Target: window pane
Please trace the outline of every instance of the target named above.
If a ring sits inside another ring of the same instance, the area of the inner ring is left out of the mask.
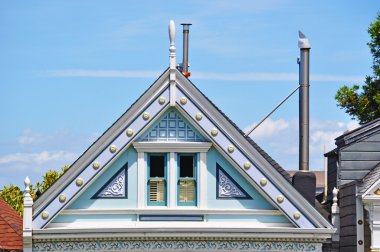
[[[150,165],[149,163],[150,171],[150,177],[165,177],[165,171],[164,173],[165,163],[165,157],[163,156],[150,156]]]
[[[180,177],[184,178],[185,177],[190,177],[190,178],[194,177],[194,156],[180,156]]]

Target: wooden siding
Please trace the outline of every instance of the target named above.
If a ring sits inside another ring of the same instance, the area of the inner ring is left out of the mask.
[[[356,231],[356,185],[355,181],[350,183],[346,184],[340,188],[339,193],[340,220],[340,251],[356,251],[356,242],[357,238]]]
[[[327,199],[328,201],[332,200],[332,191],[334,187],[337,187],[337,154],[332,154],[327,157],[328,159],[327,167],[328,171],[328,179],[327,184],[328,182],[327,189]]]
[[[339,173],[340,185],[343,185],[352,181],[360,180],[373,168],[380,162],[380,132],[375,132],[374,134],[368,137],[352,143],[346,146],[341,148],[339,152],[340,163],[339,168]]]

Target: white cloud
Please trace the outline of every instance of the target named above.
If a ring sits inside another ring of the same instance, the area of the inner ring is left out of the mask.
[[[298,169],[298,119],[287,120],[283,119],[273,120],[267,118],[267,122],[257,128],[250,136],[255,141],[286,169],[293,170]],[[353,121],[345,122],[329,120],[310,120],[310,143],[309,147],[310,157],[310,169],[315,170],[323,169],[324,150],[329,151],[335,148],[335,139],[346,131],[359,127],[358,123]]]
[[[192,72],[192,79],[205,80],[214,80],[237,81],[298,81],[298,73],[288,72],[290,73],[282,72],[252,72],[230,73],[206,72],[196,72]],[[46,72],[47,75],[51,77],[80,77],[103,78],[155,78],[160,75],[161,71],[140,71],[118,70],[97,70],[75,69],[68,69],[64,70],[55,70]],[[349,75],[340,75],[312,74],[310,78],[312,81],[327,82],[363,82],[363,76]]]
[[[43,151],[36,153],[23,153],[17,152],[19,153],[8,154],[0,156],[0,165],[5,165],[13,164],[18,167],[22,163],[30,165],[36,164],[41,165],[51,161],[55,161],[68,162],[72,163],[79,154],[71,152],[63,151]]]
[[[263,138],[276,135],[289,127],[289,123],[283,119],[275,120],[271,120],[273,119],[269,118],[263,122],[260,126],[253,131],[250,135],[253,138]],[[256,125],[257,125],[257,122],[256,122],[244,129],[244,132],[248,132],[250,130]]]

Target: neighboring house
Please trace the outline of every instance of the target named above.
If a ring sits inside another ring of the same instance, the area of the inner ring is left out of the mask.
[[[0,251],[21,251],[23,248],[23,237],[22,239],[23,232],[22,217],[15,212],[1,197],[0,199]]]
[[[120,118],[72,164],[70,169],[33,203],[29,194],[30,181],[26,180],[24,219],[24,251],[96,250],[107,251],[161,251],[165,250],[216,251],[236,250],[251,251],[322,251],[322,245],[331,238],[334,228],[291,184],[289,174],[255,143],[248,137],[201,92],[176,66],[173,23],[171,27],[170,66]]]
[[[328,159],[328,185],[327,204],[331,206],[333,195],[332,191],[334,187],[339,188],[338,202],[339,212],[335,214],[340,218],[336,225],[340,230],[335,244],[340,251],[380,251],[380,119],[375,120],[356,129],[348,132],[335,139],[337,148],[325,154]]]

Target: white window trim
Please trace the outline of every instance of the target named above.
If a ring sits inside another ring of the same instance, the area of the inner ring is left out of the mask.
[[[168,183],[167,192],[170,194],[166,197],[169,199],[167,208],[177,208],[177,200],[176,196],[177,190],[177,169],[175,159],[175,153],[200,153],[198,179],[199,183],[197,208],[205,209],[207,205],[207,152],[213,144],[209,142],[134,142],[133,146],[138,153],[138,209],[151,208],[158,208],[155,206],[147,206],[146,199],[146,192],[147,194],[146,186],[147,180],[146,176],[147,172],[147,163],[145,159],[145,153],[169,153]],[[186,209],[187,207],[181,206],[180,208]]]

